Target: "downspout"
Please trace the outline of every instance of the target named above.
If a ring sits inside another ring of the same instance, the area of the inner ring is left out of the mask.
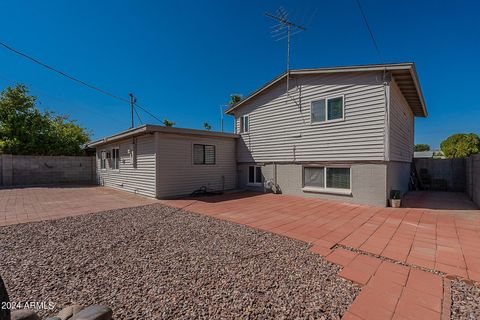
[[[385,174],[385,198],[388,199],[390,190],[388,190],[390,186],[390,178],[388,173],[389,169],[389,165],[388,161],[390,160],[390,116],[389,118],[390,112],[390,88],[391,78],[387,80],[387,73],[385,67],[383,74],[383,83],[385,102],[385,109],[384,144],[384,161],[387,162],[385,166],[386,171]]]

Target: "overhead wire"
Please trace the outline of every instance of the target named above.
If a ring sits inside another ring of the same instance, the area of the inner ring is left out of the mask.
[[[99,87],[88,83],[75,77],[70,75],[35,58],[20,51],[1,41],[0,40],[0,45],[12,52],[33,62],[45,68],[71,80],[79,84],[105,95],[120,101],[125,102],[130,104],[130,100],[121,97]],[[144,107],[134,104],[138,107],[153,118],[161,122],[161,120],[148,110]]]
[[[360,2],[360,0],[355,0],[356,3],[358,7],[362,17],[370,35],[372,41],[377,54],[378,55],[381,62],[382,63],[384,63],[384,60],[382,55],[379,49],[379,47],[375,38],[372,30],[369,23],[365,13],[362,6]]]

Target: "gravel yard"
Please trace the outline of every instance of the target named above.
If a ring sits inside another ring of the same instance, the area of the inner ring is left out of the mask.
[[[71,303],[85,304],[101,303],[113,307],[115,319],[219,318],[297,318],[338,319],[353,301],[360,288],[336,276],[339,267],[308,251],[304,243],[239,225],[156,204],[140,207],[116,210],[56,220],[10,226],[0,228],[0,271],[9,290],[11,300],[15,302],[31,301],[55,303],[56,311]],[[53,311],[41,311],[41,315],[53,314]]]
[[[480,319],[480,288],[478,287],[467,284],[461,281],[452,281],[451,286],[452,299],[451,314],[451,319],[460,319],[471,320]]]

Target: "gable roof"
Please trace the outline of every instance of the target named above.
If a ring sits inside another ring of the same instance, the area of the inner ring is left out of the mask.
[[[364,72],[381,71],[390,72],[405,98],[409,104],[415,116],[420,117],[427,117],[427,112],[424,98],[422,93],[414,63],[409,62],[407,63],[396,63],[386,64],[366,65],[352,66],[330,67],[307,69],[296,69],[290,70],[290,75],[303,75],[329,73],[352,72]],[[232,114],[233,111],[283,79],[286,78],[287,72],[284,72],[248,96],[225,111],[226,114]]]

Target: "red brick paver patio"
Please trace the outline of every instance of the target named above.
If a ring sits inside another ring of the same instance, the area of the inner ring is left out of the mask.
[[[53,186],[49,187],[30,187],[22,188],[0,189],[0,226],[59,218],[83,214],[143,205],[157,202],[156,200],[113,189],[95,186]]]
[[[438,319],[447,317],[449,297],[444,298],[443,276],[448,275],[480,282],[480,212],[460,194],[438,194],[420,193],[409,196],[407,204],[409,208],[393,209],[341,203],[330,201],[283,195],[243,193],[190,199],[161,201],[176,207],[265,230],[311,243],[310,251],[326,256],[327,260],[343,266],[340,276],[364,286],[343,319]],[[383,257],[390,261],[378,259],[374,255]],[[441,275],[433,274],[432,270],[440,271]],[[436,209],[429,209],[429,203]]]

